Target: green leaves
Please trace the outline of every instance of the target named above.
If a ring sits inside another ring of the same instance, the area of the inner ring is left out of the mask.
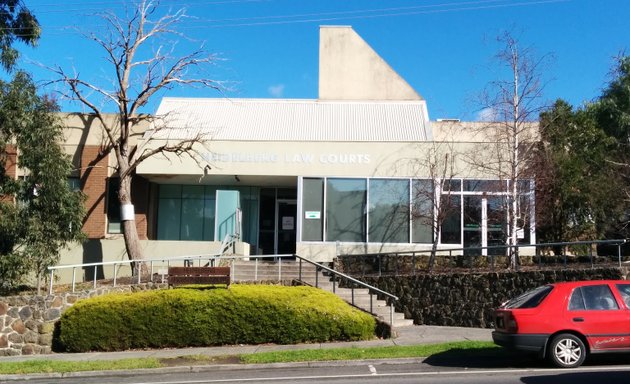
[[[35,16],[23,4],[23,2],[16,0],[0,0],[0,64],[8,71],[13,69],[19,56],[18,51],[13,46],[16,40],[34,47],[41,33],[41,29]]]
[[[558,100],[550,110],[541,114],[540,124],[542,142],[539,153],[541,160],[537,174],[538,194],[538,226],[542,241],[570,241],[588,238],[609,237],[628,237],[628,215],[630,205],[630,57],[622,57],[618,61],[614,76],[598,100],[576,110],[566,102]]]
[[[45,273],[47,267],[56,263],[61,249],[67,242],[82,239],[81,227],[84,215],[83,194],[70,188],[68,180],[72,170],[71,160],[60,145],[63,141],[63,128],[56,114],[56,107],[48,100],[39,96],[30,76],[19,71],[11,83],[0,82],[0,135],[5,143],[9,143],[18,149],[17,165],[23,174],[18,179],[0,178],[0,189],[5,197],[0,203],[0,290],[6,290],[21,282],[21,277],[30,271],[39,277]],[[6,147],[2,146],[0,150],[6,153]],[[3,169],[7,162],[1,162]]]

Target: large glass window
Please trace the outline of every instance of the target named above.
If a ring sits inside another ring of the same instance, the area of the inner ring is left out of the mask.
[[[447,201],[445,202],[453,209],[450,209],[448,214],[442,224],[441,239],[441,243],[446,244],[461,244],[461,195],[443,195],[442,199]]]
[[[369,182],[369,242],[396,243],[409,243],[409,180],[387,179],[371,179]]]
[[[367,184],[365,179],[331,179],[327,180],[326,190],[327,194],[326,215],[327,226],[326,241],[366,242],[366,216]]]
[[[159,194],[157,236],[157,240],[180,240],[203,241],[214,241],[215,229],[216,189],[229,190],[239,190],[241,200],[243,236],[243,240],[255,246],[257,245],[258,203],[258,187],[227,187],[192,185],[170,185],[164,184],[159,186]]]
[[[305,178],[303,181],[303,192],[302,233],[302,241],[323,241],[323,179],[319,178],[315,179],[309,178]]]
[[[412,242],[417,243],[433,243],[434,202],[435,198],[432,180],[413,180],[412,195],[413,202],[412,211]]]
[[[468,247],[483,247],[504,244],[506,235],[506,220],[505,201],[507,193],[504,187],[508,182],[497,180],[473,180],[461,179],[445,180],[441,191],[435,190],[434,181],[429,179],[337,178],[302,178],[302,227],[301,240],[305,241],[395,243],[432,243],[435,237],[434,226],[436,212],[440,212],[444,217],[439,223],[441,227],[440,243]],[[519,242],[530,242],[529,225],[531,219],[531,191],[520,196],[519,229]],[[483,252],[503,254],[504,248]],[[520,186],[524,191],[529,182],[521,182]],[[441,201],[434,201],[438,192]]]

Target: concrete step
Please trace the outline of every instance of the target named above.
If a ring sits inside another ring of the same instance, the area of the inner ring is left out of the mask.
[[[382,321],[389,323],[393,316],[393,327],[403,327],[413,325],[413,320],[405,318],[403,313],[395,312],[390,318],[390,308],[385,300],[378,300],[375,294],[371,299],[368,288],[354,289],[354,300],[352,289],[335,286],[335,294],[352,305],[376,316]],[[329,276],[325,276],[320,272],[318,283],[319,288],[332,292],[333,290],[333,284]],[[310,279],[306,281],[314,286],[314,279]]]

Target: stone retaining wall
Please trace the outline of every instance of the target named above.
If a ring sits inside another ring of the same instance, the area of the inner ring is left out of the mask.
[[[52,344],[55,325],[65,310],[81,299],[97,296],[112,292],[128,292],[141,290],[154,289],[166,287],[166,284],[155,284],[149,283],[140,285],[100,288],[96,290],[71,293],[62,293],[44,296],[22,296],[0,297],[0,356],[28,355],[37,354],[47,354],[52,352]]]
[[[522,272],[480,273],[428,274],[412,276],[398,276],[364,277],[360,280],[400,297],[395,306],[397,311],[404,312],[406,317],[413,319],[415,324],[493,328],[492,311],[503,302],[520,294],[529,289],[552,282],[563,281],[605,279],[622,279],[624,274],[619,268],[602,268],[600,269],[563,270],[553,270]]]

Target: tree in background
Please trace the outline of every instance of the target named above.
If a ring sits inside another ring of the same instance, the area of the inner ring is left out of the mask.
[[[423,232],[432,236],[424,239],[417,239],[413,241],[431,242],[432,246],[427,266],[429,273],[434,270],[438,246],[441,237],[443,226],[448,224],[449,219],[459,214],[460,204],[452,198],[452,183],[456,175],[456,160],[458,155],[454,150],[453,142],[441,142],[433,141],[423,154],[413,160],[413,165],[418,167],[416,174],[428,175],[428,179],[414,179],[412,187],[412,197],[411,214],[414,227],[419,226],[431,229]]]
[[[618,205],[613,197],[616,193],[617,184],[607,159],[616,144],[596,123],[591,107],[576,110],[563,100],[558,100],[550,110],[542,113],[540,119],[541,140],[537,150],[536,180],[537,188],[537,218],[539,234],[542,242],[563,242],[587,240],[604,236],[604,223],[608,221]],[[561,252],[561,247],[554,252]]]
[[[614,145],[610,148],[607,161],[612,167],[612,178],[618,186],[618,193],[612,195],[620,204],[615,215],[608,218],[613,218],[611,227],[608,228],[614,236],[630,237],[630,56],[623,56],[618,58],[613,73],[612,79],[597,102],[591,106],[591,110],[598,125],[607,136],[614,141]]]
[[[60,145],[63,140],[63,128],[56,114],[57,108],[54,102],[37,94],[37,89],[28,75],[18,71],[13,81],[0,83],[0,148],[17,147],[17,167],[24,171],[24,176],[16,179],[4,175],[0,180],[0,226],[0,291],[9,291],[22,282],[27,274],[34,273],[37,278],[39,291],[48,267],[58,262],[61,249],[69,242],[82,239],[81,227],[84,215],[83,194],[71,188],[67,181],[72,169],[71,160]],[[6,162],[2,161],[3,169]]]
[[[156,93],[178,86],[206,87],[216,90],[221,88],[220,83],[207,77],[205,73],[208,67],[216,62],[217,57],[200,49],[176,55],[177,41],[186,38],[176,27],[187,17],[183,10],[157,18],[158,4],[151,1],[144,0],[134,5],[125,19],[108,12],[99,15],[106,25],[99,33],[89,33],[85,37],[95,43],[105,55],[114,79],[113,85],[102,87],[60,67],[52,69],[59,77],[58,81],[67,84],[69,91],[66,96],[77,101],[88,109],[102,125],[104,131],[103,154],[113,153],[116,161],[114,167],[120,181],[118,196],[121,206],[128,211],[133,211],[132,190],[132,180],[139,164],[153,156],[166,153],[188,155],[197,160],[194,145],[207,142],[203,133],[159,144],[153,148],[149,145],[153,138],[160,138],[163,122],[138,112]],[[122,223],[127,254],[130,260],[141,260],[145,258],[139,239],[135,221],[128,216]],[[130,139],[143,133],[140,124],[147,122],[153,123],[150,136],[145,136],[142,146],[133,146]],[[115,109],[116,119],[106,119],[107,107]],[[136,263],[136,268],[140,268],[143,263]]]
[[[528,181],[534,177],[530,165],[535,153],[535,144],[538,139],[536,127],[536,121],[544,107],[542,100],[542,93],[544,86],[541,80],[542,67],[546,62],[547,56],[539,58],[535,56],[531,48],[525,48],[519,45],[519,41],[507,32],[497,38],[502,47],[495,57],[499,67],[504,72],[499,74],[500,78],[488,84],[479,101],[488,121],[478,133],[486,140],[470,158],[469,165],[485,174],[490,174],[499,179],[506,197],[503,204],[507,220],[505,244],[509,246],[509,263],[511,268],[516,268],[518,257],[517,251],[518,233],[522,226],[520,203],[522,195],[528,192],[529,186]]]
[[[35,17],[23,4],[22,0],[0,0],[0,64],[8,71],[13,69],[19,56],[19,52],[12,46],[17,41],[33,46],[36,44],[41,32],[40,26]]]

